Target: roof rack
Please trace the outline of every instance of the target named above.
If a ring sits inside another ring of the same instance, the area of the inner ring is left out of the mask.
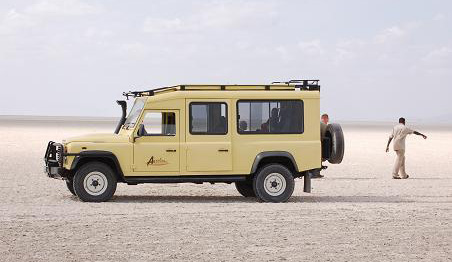
[[[153,96],[157,93],[172,90],[190,91],[211,90],[228,90],[227,87],[232,88],[229,90],[240,90],[241,87],[245,90],[250,90],[249,88],[255,87],[259,90],[272,90],[271,85],[178,85],[176,86],[163,87],[150,90],[140,91],[135,91],[123,92],[123,96],[125,96],[128,100],[130,96],[131,97]],[[320,85],[318,84],[319,80],[290,80],[283,82],[273,82],[270,84],[274,85],[283,84],[288,86],[292,90],[296,89],[314,91],[320,91]],[[213,89],[206,89],[210,87],[217,87]],[[197,87],[194,89],[189,87]],[[279,90],[283,89],[277,88]]]
[[[123,96],[125,96],[127,100],[131,97],[135,98],[136,97],[149,96],[153,96],[158,92],[172,90],[176,90],[177,88],[177,86],[172,86],[170,87],[163,87],[150,90],[142,91],[135,91],[123,92]]]
[[[297,79],[294,80],[291,80],[283,82],[280,81],[272,82],[272,84],[285,84],[289,85],[294,84],[296,88],[300,88],[300,90],[316,90],[320,91],[319,79],[314,80],[302,79],[299,80]],[[301,85],[296,85],[298,84],[303,84]]]

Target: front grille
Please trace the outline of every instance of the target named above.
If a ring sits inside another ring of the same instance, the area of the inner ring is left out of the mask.
[[[58,163],[61,168],[63,165],[63,157],[64,159],[63,152],[63,145],[61,144],[57,144],[55,145],[56,147],[56,160]]]

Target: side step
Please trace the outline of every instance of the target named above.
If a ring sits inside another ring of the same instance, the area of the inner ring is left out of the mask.
[[[162,176],[132,177],[124,177],[126,183],[130,184],[151,183],[193,183],[200,184],[205,182],[212,183],[227,183],[238,182],[247,180],[248,175],[229,175],[205,176],[202,175],[198,176],[177,176],[173,177],[169,176]]]

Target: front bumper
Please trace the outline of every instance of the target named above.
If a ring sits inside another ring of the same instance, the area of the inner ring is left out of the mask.
[[[50,141],[48,144],[44,158],[45,165],[44,167],[44,171],[49,177],[57,179],[63,179],[66,177],[66,173],[64,167],[63,169],[64,153],[64,146],[61,144]]]
[[[48,177],[58,179],[63,179],[65,177],[64,174],[64,169],[60,167],[55,167],[47,166],[47,164],[44,168],[44,172],[46,173]]]

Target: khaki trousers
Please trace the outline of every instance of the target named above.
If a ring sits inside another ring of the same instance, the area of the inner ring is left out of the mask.
[[[396,159],[393,170],[393,175],[394,177],[398,177],[400,173],[400,177],[405,178],[406,178],[407,175],[405,169],[405,149],[395,150],[397,156]]]

